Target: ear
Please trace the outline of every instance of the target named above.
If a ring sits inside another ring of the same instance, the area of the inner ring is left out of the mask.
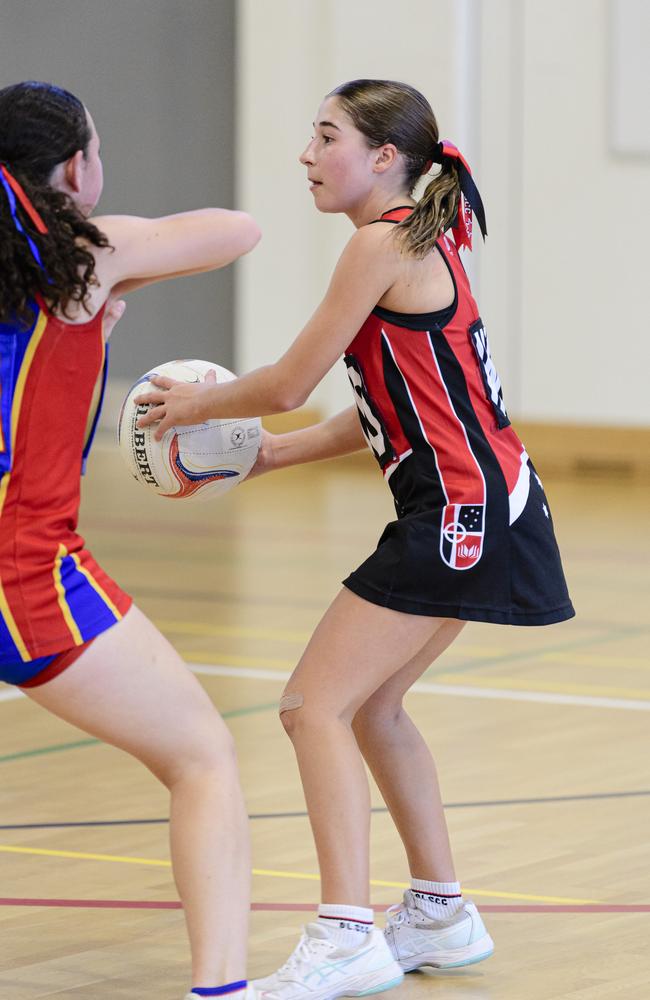
[[[395,162],[399,154],[397,148],[391,143],[387,143],[377,149],[375,159],[373,170],[378,173],[382,173],[389,169]]]
[[[83,150],[78,150],[75,154],[66,161],[63,166],[63,175],[66,186],[74,193],[78,193],[81,189],[83,169],[84,155]]]

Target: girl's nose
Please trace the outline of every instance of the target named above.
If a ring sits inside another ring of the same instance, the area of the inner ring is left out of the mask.
[[[299,158],[299,162],[304,165],[312,165],[314,161],[312,151],[313,144],[314,140],[312,139],[308,144],[304,151],[300,154]]]

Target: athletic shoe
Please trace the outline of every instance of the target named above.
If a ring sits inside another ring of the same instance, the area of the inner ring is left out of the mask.
[[[404,893],[403,903],[394,905],[387,910],[387,923],[384,933],[392,955],[404,971],[408,972],[423,966],[431,966],[435,968],[452,968],[473,964],[487,958],[493,953],[494,945],[474,904],[468,901],[450,920],[441,921],[430,918],[418,908],[412,891],[408,890]]]
[[[357,949],[342,949],[328,938],[326,929],[316,923],[306,924],[305,931],[297,947],[284,965],[275,973],[265,978],[252,981],[260,1000],[330,1000],[342,996],[359,997],[380,992],[400,984],[403,979],[402,969],[394,960],[382,932],[374,928],[366,937],[364,941]]]

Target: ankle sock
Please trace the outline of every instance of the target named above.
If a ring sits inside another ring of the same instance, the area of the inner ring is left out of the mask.
[[[226,984],[221,986],[209,987],[192,987],[191,993],[201,997],[214,997],[234,994],[239,991],[243,991],[247,986],[247,979]]]
[[[344,949],[352,949],[357,948],[366,942],[374,926],[374,915],[372,909],[338,904],[320,904],[318,908],[318,916],[317,923],[326,929],[328,938]]]
[[[443,920],[451,918],[456,913],[463,908],[464,902],[459,882],[446,883],[415,879],[411,879],[411,885],[412,891],[417,903],[418,908],[426,915],[437,920]]]

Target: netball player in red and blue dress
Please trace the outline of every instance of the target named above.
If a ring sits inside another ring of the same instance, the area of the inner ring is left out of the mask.
[[[394,497],[397,517],[385,530],[374,553],[351,575],[318,626],[281,699],[280,714],[295,747],[320,864],[323,902],[290,959],[274,974],[254,984],[281,1000],[320,1000],[379,991],[399,982],[404,972],[426,965],[447,968],[478,962],[492,954],[493,945],[474,904],[465,901],[455,875],[433,760],[425,743],[402,707],[403,695],[462,630],[465,620],[540,626],[573,616],[543,487],[508,418],[485,331],[458,253],[470,241],[473,212],[485,233],[483,207],[466,162],[453,144],[440,142],[435,118],[425,97],[407,85],[386,81],[360,80],[339,87],[323,101],[314,124],[315,134],[301,157],[319,211],[345,213],[356,228],[337,265],[326,298],[279,362],[221,386],[187,386],[162,378],[141,400],[161,404],[142,420],[143,425],[161,419],[159,429],[210,418],[274,413],[299,406],[343,353],[357,405],[320,425],[289,434],[265,437],[256,472],[353,452],[367,440]],[[413,882],[402,903],[390,909],[384,935],[374,929],[369,900],[369,794],[363,759],[372,772],[404,842]],[[417,181],[435,162],[441,166],[417,203],[411,195]]]
[[[107,335],[123,310],[121,295],[149,282],[224,266],[252,248],[260,237],[255,222],[244,213],[207,209],[156,219],[129,217],[89,218],[103,190],[99,140],[91,117],[76,97],[50,84],[27,82],[0,90],[0,680],[19,686],[36,702],[71,723],[137,757],[171,790],[171,849],[174,874],[184,908],[191,943],[193,996],[244,995],[250,864],[247,845],[247,821],[231,738],[207,695],[167,641],[93,559],[77,531],[80,479],[96,427],[106,375]]]

